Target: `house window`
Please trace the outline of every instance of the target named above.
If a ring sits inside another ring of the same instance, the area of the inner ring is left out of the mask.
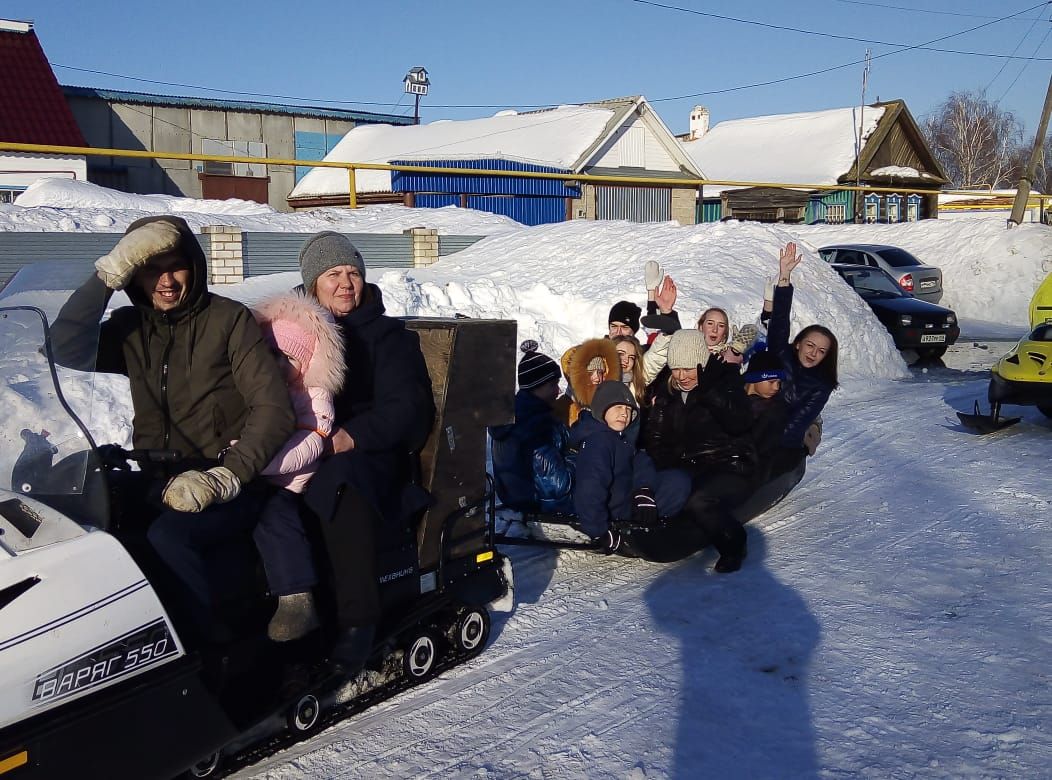
[[[887,223],[896,223],[901,221],[901,196],[895,194],[887,195],[886,208]]]
[[[865,204],[864,221],[871,224],[877,222],[880,216],[880,196],[875,194],[870,194],[865,196]]]
[[[252,141],[237,141],[213,139],[202,139],[201,153],[205,155],[247,157],[263,158],[267,157],[267,148],[265,143]],[[267,168],[265,164],[204,161],[202,172],[206,174],[242,176],[247,177],[267,177]]]
[[[917,195],[910,195],[907,199],[907,221],[912,222],[919,221],[921,197]]]
[[[846,206],[843,204],[831,204],[826,206],[826,222],[833,224],[841,224],[845,222],[846,218]]]
[[[0,189],[0,204],[12,204],[19,193],[10,189]]]

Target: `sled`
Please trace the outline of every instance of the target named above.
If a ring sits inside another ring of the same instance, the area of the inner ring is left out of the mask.
[[[622,536],[621,554],[654,562],[670,562],[683,559],[698,552],[708,545],[708,540],[698,531],[673,518],[666,518],[656,524],[643,526],[623,521],[616,524]],[[498,545],[528,546],[554,549],[602,552],[603,548],[581,532],[575,515],[563,513],[549,514],[527,510],[519,512],[529,535],[524,537],[497,534],[495,540]],[[768,511],[782,501],[803,478],[806,468],[806,457],[792,470],[776,476],[761,485],[743,502],[731,508],[731,513],[738,522],[744,524]]]

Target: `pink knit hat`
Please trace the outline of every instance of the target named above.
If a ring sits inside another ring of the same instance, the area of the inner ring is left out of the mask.
[[[270,322],[270,340],[282,353],[297,360],[304,371],[310,364],[316,345],[316,337],[305,329],[290,320],[281,319]]]

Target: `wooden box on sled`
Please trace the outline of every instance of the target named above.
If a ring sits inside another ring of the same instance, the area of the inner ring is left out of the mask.
[[[450,526],[447,543],[454,559],[470,556],[487,549],[485,508],[481,504],[485,496],[487,427],[514,422],[514,399],[516,383],[516,322],[511,320],[409,318],[406,326],[417,333],[432,382],[436,411],[435,425],[420,458],[422,483],[434,499],[418,530],[421,569],[425,570],[437,567],[441,551],[441,529],[444,519],[465,507],[478,506]]]

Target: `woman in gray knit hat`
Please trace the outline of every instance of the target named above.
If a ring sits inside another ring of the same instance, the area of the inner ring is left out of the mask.
[[[421,450],[429,434],[435,413],[431,384],[417,336],[400,320],[386,316],[380,288],[366,281],[366,265],[360,252],[345,235],[327,231],[310,236],[298,254],[304,289],[335,317],[345,341],[347,375],[341,391],[334,397],[335,425],[327,446],[331,453],[311,482],[305,497],[308,506],[320,517],[331,562],[341,631],[330,657],[351,675],[361,669],[371,650],[375,626],[381,615],[375,565],[374,529],[383,520],[398,522],[403,489],[410,479],[412,465],[408,454]]]

